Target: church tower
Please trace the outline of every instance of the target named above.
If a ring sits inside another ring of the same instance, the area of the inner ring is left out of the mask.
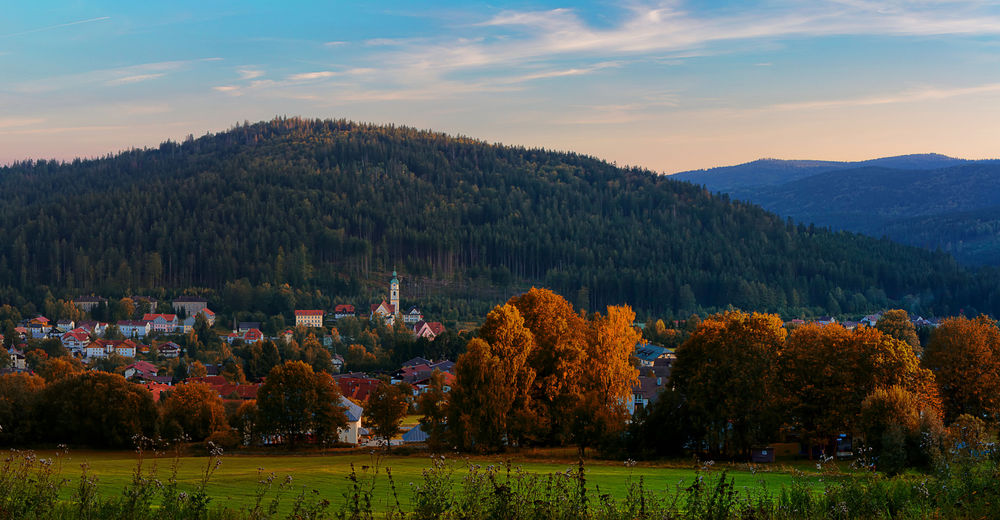
[[[400,315],[399,300],[399,282],[396,271],[393,271],[393,277],[390,283],[390,289],[389,293],[390,297],[390,303],[393,307],[396,315]]]

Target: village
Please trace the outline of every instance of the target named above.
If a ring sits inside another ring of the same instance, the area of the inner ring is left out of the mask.
[[[109,323],[93,320],[59,320],[54,322],[41,315],[22,320],[14,330],[17,337],[8,347],[9,367],[0,369],[4,373],[31,372],[27,343],[57,340],[65,350],[66,355],[90,370],[113,370],[132,382],[144,386],[158,400],[175,385],[194,382],[207,384],[226,402],[254,401],[264,378],[246,378],[241,371],[234,375],[223,362],[203,364],[192,359],[187,361],[182,371],[176,367],[188,353],[183,346],[186,336],[194,337],[195,328],[210,328],[217,326],[217,316],[205,298],[181,295],[168,303],[174,313],[144,312],[136,318]],[[427,321],[416,305],[404,312],[400,304],[400,282],[394,271],[388,286],[389,298],[370,305],[368,313],[360,315],[353,304],[336,304],[332,310],[294,309],[294,327],[283,330],[272,336],[265,335],[260,322],[234,322],[231,332],[221,333],[215,328],[219,343],[232,348],[242,348],[266,341],[280,345],[287,345],[308,335],[329,351],[330,371],[340,390],[342,403],[348,420],[348,427],[340,432],[340,441],[351,446],[376,442],[362,424],[363,409],[372,392],[385,377],[392,383],[404,382],[410,385],[415,398],[427,390],[432,374],[440,371],[446,393],[455,381],[454,361],[446,359],[433,360],[416,355],[390,370],[360,371],[346,363],[343,353],[331,351],[338,324],[348,320],[366,320],[370,323],[408,331],[414,337],[432,341],[446,330],[440,322]],[[671,367],[676,358],[674,349],[644,339],[635,345],[632,362],[640,374],[625,405],[630,417],[653,404],[670,379]],[[107,306],[107,299],[97,296],[81,296],[71,303],[88,315],[100,306]],[[411,425],[394,443],[423,442],[428,436],[417,425]],[[849,331],[861,326],[874,327],[883,314],[878,312],[856,321],[844,321],[839,324]],[[811,322],[822,326],[838,322],[834,317],[824,316],[811,320],[793,319],[783,324],[788,330]],[[148,296],[134,296],[130,298],[136,309],[164,309],[162,303]],[[915,327],[935,327],[939,321],[915,317],[910,320]],[[337,335],[336,345],[348,339]],[[646,324],[636,323],[636,328],[645,329]],[[118,359],[118,364],[107,364],[110,359]],[[44,351],[36,349],[36,355],[44,355]]]

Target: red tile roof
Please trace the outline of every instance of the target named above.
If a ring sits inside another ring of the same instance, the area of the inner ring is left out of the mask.
[[[296,316],[321,316],[324,312],[321,310],[295,310],[294,312]]]

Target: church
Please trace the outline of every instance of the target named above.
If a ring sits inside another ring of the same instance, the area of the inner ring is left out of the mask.
[[[384,300],[379,304],[371,306],[371,311],[370,320],[383,319],[387,326],[393,326],[399,314],[399,282],[396,271],[393,271],[393,276],[389,285],[389,301]]]

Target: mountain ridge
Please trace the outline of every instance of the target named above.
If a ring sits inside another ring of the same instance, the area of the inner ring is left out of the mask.
[[[875,239],[795,225],[760,209],[639,168],[623,169],[584,155],[505,146],[404,127],[367,125],[340,120],[279,119],[234,127],[227,131],[90,161],[22,163],[0,169],[0,230],[10,239],[0,244],[0,297],[33,301],[84,293],[172,292],[195,286],[215,294],[231,294],[235,282],[274,289],[273,309],[295,305],[277,289],[287,284],[308,294],[315,306],[380,289],[366,284],[375,275],[397,269],[411,277],[439,282],[424,297],[441,297],[458,313],[474,314],[499,302],[495,296],[534,284],[553,288],[587,310],[627,302],[644,314],[679,316],[732,306],[789,313],[861,312],[898,302],[923,313],[947,314],[961,308],[992,309],[990,295],[997,285],[959,269],[950,257]],[[490,294],[471,287],[493,288]]]

